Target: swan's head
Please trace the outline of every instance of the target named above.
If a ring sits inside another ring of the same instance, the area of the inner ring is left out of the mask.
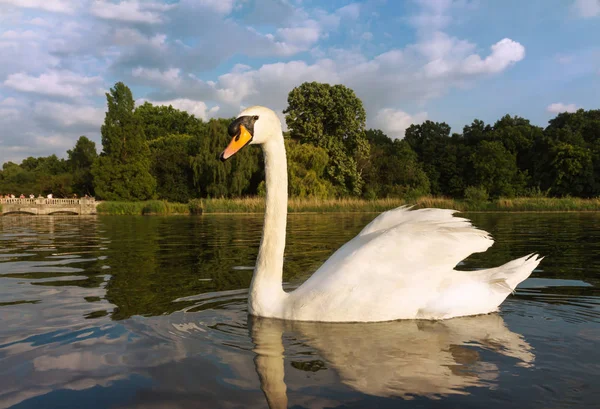
[[[242,111],[234,121],[229,125],[228,130],[229,135],[232,139],[228,146],[222,153],[220,157],[222,162],[232,156],[245,146],[249,144],[264,144],[273,139],[278,138],[282,138],[281,121],[274,111],[265,107],[259,106],[253,106]]]

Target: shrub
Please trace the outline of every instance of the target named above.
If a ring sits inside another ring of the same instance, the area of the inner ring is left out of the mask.
[[[470,186],[465,189],[464,194],[465,201],[469,203],[478,203],[487,202],[489,198],[488,192],[485,188],[479,187]]]

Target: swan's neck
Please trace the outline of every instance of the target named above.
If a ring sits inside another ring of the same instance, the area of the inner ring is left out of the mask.
[[[283,262],[286,232],[288,183],[287,176],[287,162],[283,137],[273,139],[262,145],[265,164],[266,192],[266,207],[263,233],[254,274],[250,288],[249,297],[249,314],[266,317],[275,317],[280,316],[281,307],[286,296],[282,286]]]

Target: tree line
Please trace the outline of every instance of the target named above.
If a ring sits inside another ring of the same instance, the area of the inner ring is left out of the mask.
[[[425,195],[433,195],[482,200],[490,198],[524,196],[555,196],[600,197],[600,110],[579,110],[574,113],[560,113],[544,128],[533,125],[523,117],[506,115],[491,125],[476,119],[459,133],[452,133],[447,123],[429,121],[409,126],[403,139],[392,139],[379,129],[366,129],[366,115],[362,102],[351,89],[344,86],[310,82],[296,87],[288,94],[288,106],[284,112],[288,129],[284,136],[287,149],[291,196],[326,198],[351,196],[368,198],[400,197],[410,199]],[[156,198],[177,202],[206,197],[235,197],[265,194],[261,150],[255,147],[242,150],[232,161],[219,162],[219,154],[229,142],[227,127],[232,118],[203,120],[169,106],[154,105],[148,102],[136,107],[131,90],[119,81],[107,94],[107,112],[101,130],[102,148],[99,154],[94,142],[83,135],[63,160],[55,156],[26,158],[20,164],[5,162],[0,173],[0,194],[52,194],[56,196],[89,195],[106,200],[136,201]]]

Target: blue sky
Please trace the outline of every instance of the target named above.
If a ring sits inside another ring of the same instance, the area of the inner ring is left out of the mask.
[[[106,103],[104,93],[117,81],[123,81],[131,87],[137,101],[170,104],[202,118],[234,116],[244,107],[260,103],[281,112],[285,107],[288,91],[305,81],[341,83],[354,89],[364,103],[368,117],[367,126],[383,129],[390,137],[402,138],[408,125],[428,120],[448,122],[456,132],[476,118],[492,123],[506,113],[525,117],[543,127],[557,112],[600,108],[600,0],[366,0],[362,1],[268,0],[173,0],[167,1],[113,0],[0,0],[0,163],[54,153],[62,157],[81,134],[99,142]]]

